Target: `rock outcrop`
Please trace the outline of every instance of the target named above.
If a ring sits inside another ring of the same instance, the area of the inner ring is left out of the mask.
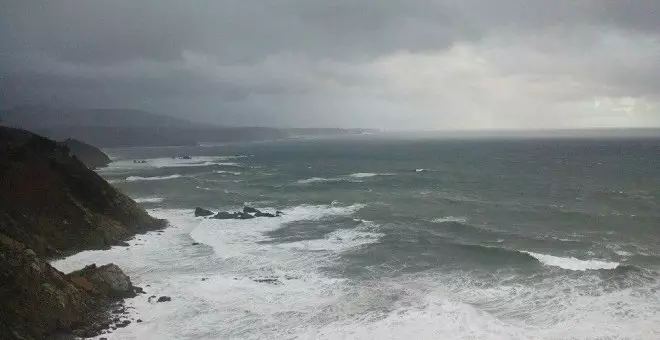
[[[204,217],[213,215],[214,213],[211,211],[198,207],[195,210],[194,215],[195,213],[195,217],[200,217],[200,216]]]
[[[62,142],[60,144],[69,149],[70,153],[73,155],[90,169],[94,169],[107,166],[112,161],[109,157],[99,149],[91,145],[85,143],[78,140],[69,138]]]
[[[136,233],[163,228],[166,222],[151,217],[132,200],[114,188],[70,153],[68,148],[56,142],[22,130],[0,127],[0,339],[43,339],[55,337],[90,337],[111,324],[108,309],[123,298],[133,296],[142,290],[132,286],[130,279],[114,264],[100,266],[92,265],[66,276],[50,265],[45,259],[88,249],[98,249],[122,242]]]

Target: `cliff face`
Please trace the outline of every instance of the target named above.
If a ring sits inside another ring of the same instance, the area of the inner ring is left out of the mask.
[[[22,130],[0,127],[0,339],[42,339],[61,334],[92,336],[109,324],[107,310],[108,306],[121,298],[133,296],[137,290],[119,268],[113,265],[87,267],[80,271],[65,275],[48,264],[44,258],[90,249],[105,248],[137,233],[165,227],[164,221],[152,218],[132,200],[111,186],[83,164],[64,147],[53,141]]]
[[[50,140],[22,130],[0,127],[0,232],[24,244],[40,255],[50,256],[88,249],[96,249],[110,246],[134,234],[163,227],[163,221],[152,218],[132,200],[114,188],[94,172],[90,170],[65,148]]]
[[[75,139],[70,138],[60,143],[64,146],[69,149],[70,153],[74,155],[84,164],[90,169],[94,169],[107,166],[111,161],[107,155],[97,148],[93,146],[80,141]]]

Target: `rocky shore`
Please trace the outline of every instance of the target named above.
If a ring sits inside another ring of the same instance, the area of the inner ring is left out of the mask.
[[[122,317],[126,312],[122,306],[122,300],[144,292],[141,288],[133,286],[131,279],[114,264],[92,265],[66,275],[49,265],[48,259],[90,249],[100,249],[123,243],[135,234],[165,228],[165,221],[152,218],[135,202],[109,184],[79,160],[66,146],[23,130],[0,127],[0,302],[0,339],[35,339],[89,337],[123,327],[134,321]]]

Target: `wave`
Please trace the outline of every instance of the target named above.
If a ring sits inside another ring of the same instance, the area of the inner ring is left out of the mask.
[[[181,158],[165,158],[132,159],[115,161],[111,163],[106,167],[99,170],[99,172],[111,172],[115,171],[156,168],[171,168],[194,167],[221,166],[241,167],[241,164],[235,162],[231,162],[232,159],[243,158],[240,156],[196,156],[185,159]]]
[[[341,179],[335,178],[327,178],[317,177],[313,177],[311,178],[300,180],[298,180],[297,183],[302,184],[318,183],[323,182],[332,182],[341,181]]]
[[[546,266],[557,267],[568,270],[576,271],[599,270],[612,270],[620,267],[620,263],[595,259],[587,260],[583,260],[572,257],[562,257],[522,250],[511,249],[502,247],[473,244],[459,244],[458,245],[464,248],[472,249],[472,252],[477,252],[482,254],[476,259],[482,261],[485,259],[497,261],[498,257],[503,262],[509,262],[516,259],[522,263],[536,262]]]
[[[127,182],[140,181],[145,181],[162,180],[166,180],[178,178],[183,177],[182,175],[178,174],[173,174],[175,175],[161,176],[146,177],[138,176],[130,176],[125,179]]]
[[[349,175],[348,176],[348,177],[357,178],[367,178],[379,176],[392,176],[395,174],[389,173],[354,173]]]
[[[358,183],[362,182],[362,179],[375,177],[380,176],[392,176],[395,174],[389,173],[355,173],[351,174],[337,177],[326,178],[322,177],[315,177],[299,180],[298,179],[297,183],[302,184],[308,184],[330,182],[349,182]]]
[[[569,270],[578,271],[595,270],[606,269],[608,270],[617,268],[621,264],[617,262],[611,262],[599,260],[582,260],[572,257],[561,257],[538,253],[527,251],[521,251],[521,252],[529,255],[545,265],[558,267]]]
[[[138,203],[158,203],[163,202],[164,198],[162,197],[144,197],[140,198],[134,198],[133,200]]]
[[[213,172],[217,174],[228,174],[235,175],[239,175],[243,174],[240,172],[232,171],[218,170],[217,170]]]
[[[446,217],[442,217],[433,219],[432,222],[435,223],[455,222],[460,223],[467,223],[467,218],[463,217],[460,217],[448,216]]]

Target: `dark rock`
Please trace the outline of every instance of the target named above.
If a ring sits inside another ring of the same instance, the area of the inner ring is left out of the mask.
[[[281,216],[285,214],[283,212],[278,210],[279,211],[276,211],[275,215],[277,216]]]
[[[217,219],[234,219],[235,217],[235,215],[228,212],[218,212],[217,214],[212,217],[212,218]]]
[[[128,326],[131,322],[130,320],[125,320],[122,322],[117,324],[116,327],[120,328],[124,328]]]
[[[180,157],[180,159],[183,159],[188,160],[192,159],[192,157],[187,155],[185,156]]]
[[[141,323],[144,321],[141,319],[137,319],[136,321],[137,323]]]
[[[237,214],[237,219],[252,219],[256,217],[248,213],[240,212],[235,214]]]
[[[194,213],[196,218],[197,217],[203,217],[210,216],[214,214],[213,212],[206,209],[204,209],[200,207],[196,207]]]
[[[157,302],[167,302],[171,301],[171,298],[168,296],[162,296],[158,298]]]
[[[276,217],[276,215],[275,214],[258,211],[254,216],[257,217]]]
[[[277,278],[255,278],[257,279],[252,279],[254,282],[271,284],[276,285],[282,284],[282,282]]]
[[[133,289],[136,294],[145,294],[145,292],[143,288],[136,286],[134,286]]]
[[[200,245],[200,243],[196,242],[194,242],[191,244],[195,246],[196,245]]]
[[[261,211],[255,208],[247,206],[246,205],[243,209],[243,213],[256,214],[261,212]]]

